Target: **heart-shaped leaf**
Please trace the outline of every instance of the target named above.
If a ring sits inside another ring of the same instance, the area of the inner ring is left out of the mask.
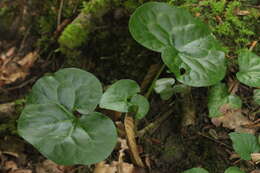
[[[134,96],[133,96],[130,102],[131,105],[132,103],[132,105],[137,107],[137,109],[135,117],[137,119],[141,119],[148,113],[149,109],[149,103],[148,101],[144,96],[140,95],[136,95]]]
[[[254,92],[253,98],[256,104],[257,103],[259,106],[260,104],[260,89],[255,89]]]
[[[248,50],[242,50],[239,54],[238,61],[239,67],[239,71],[236,75],[239,81],[249,86],[254,87],[260,87],[260,57]]]
[[[53,103],[46,104],[28,105],[23,111],[18,121],[18,130],[19,134],[40,151],[43,155],[61,165],[86,164],[92,164],[104,160],[111,152],[115,146],[117,140],[116,129],[112,121],[107,117],[100,113],[94,112],[79,118],[74,117],[74,115],[61,105]]]
[[[91,112],[95,109],[99,102],[101,98],[102,94],[102,87],[100,82],[95,76],[88,72],[79,69],[73,68],[67,68],[57,71],[54,75],[48,76],[43,77],[36,82],[32,89],[32,91],[28,97],[27,102],[30,104],[38,104],[54,102],[54,103],[58,103],[66,107],[70,112],[75,110],[81,113],[86,114]]]
[[[240,98],[238,96],[234,95],[228,93],[228,90],[225,84],[221,83],[219,83],[211,88],[209,91],[208,102],[209,113],[209,117],[218,117],[223,115],[220,108],[224,106],[229,108],[230,109],[237,109],[241,108],[242,104],[242,102]]]
[[[155,83],[154,89],[157,94],[160,94],[161,99],[164,100],[168,100],[174,93],[173,84],[175,83],[175,79],[173,78],[160,78],[162,79],[158,79]]]
[[[226,169],[224,173],[245,173],[245,172],[241,170],[237,167],[228,167],[230,168]]]
[[[203,168],[193,168],[188,170],[187,170],[182,173],[208,173],[208,171]]]
[[[130,19],[129,25],[130,33],[136,41],[145,47],[154,51],[161,52],[163,60],[170,70],[175,74],[178,81],[191,86],[207,86],[215,84],[224,78],[226,70],[225,58],[220,45],[216,40],[207,26],[200,21],[196,19],[184,9],[177,8],[169,5],[167,3],[149,2],[136,9],[136,10]]]
[[[260,151],[260,147],[258,142],[256,136],[252,135],[253,134],[241,133],[233,132],[229,134],[229,135],[233,143],[233,147],[236,153],[238,153],[242,159],[247,160],[251,160],[251,154],[254,153],[258,152]]]

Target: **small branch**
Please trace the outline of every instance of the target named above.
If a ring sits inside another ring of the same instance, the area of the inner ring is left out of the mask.
[[[253,41],[249,49],[251,52],[257,44],[258,41]]]
[[[61,22],[61,16],[64,3],[64,0],[61,0],[58,14],[57,21],[57,29],[60,24]]]
[[[215,142],[216,143],[217,143],[224,146],[229,149],[233,150],[233,148],[226,144],[217,140],[215,140],[215,139],[203,134],[203,133],[198,132],[197,134],[210,140]]]
[[[151,130],[154,130],[160,127],[161,123],[165,121],[173,112],[173,111],[171,108],[170,110],[166,112],[161,116],[153,122],[148,125],[142,129],[137,132],[137,134],[139,137],[143,137],[145,134],[146,133]]]

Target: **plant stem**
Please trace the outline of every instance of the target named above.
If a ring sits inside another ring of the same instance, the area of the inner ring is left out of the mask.
[[[152,83],[149,88],[146,94],[145,95],[146,98],[148,99],[152,92],[154,87],[154,85],[156,81],[159,77],[163,71],[165,67],[165,64],[163,64],[159,71],[157,73],[153,81],[152,82]]]

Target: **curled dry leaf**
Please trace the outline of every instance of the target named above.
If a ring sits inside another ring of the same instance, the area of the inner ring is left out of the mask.
[[[49,173],[47,172],[56,173],[64,173],[65,171],[65,166],[62,166],[58,165],[55,163],[49,160],[46,160],[41,163],[42,164],[37,165],[36,170],[37,173]]]
[[[125,129],[127,137],[128,143],[130,149],[131,155],[132,158],[134,163],[140,167],[144,167],[144,165],[141,158],[140,158],[138,149],[135,137],[134,125],[134,121],[132,117],[127,115],[126,114],[124,121]]]
[[[106,164],[105,163],[104,161],[101,162],[97,163],[95,168],[94,173],[116,173],[117,169],[116,166],[112,165],[114,166]]]
[[[252,153],[251,156],[252,160],[255,164],[259,164],[260,162],[260,153]]]
[[[8,172],[9,173],[32,173],[32,170],[26,169],[16,169],[16,170]]]
[[[18,169],[17,164],[13,161],[9,160],[11,161],[6,161],[4,164],[4,169],[7,170],[11,170],[12,171]]]
[[[244,127],[247,125],[252,123],[248,118],[243,115],[242,114],[240,109],[234,110],[235,109],[230,109],[228,105],[224,105],[221,107],[221,111],[223,114],[223,116],[217,117],[212,118],[211,120],[214,125],[219,126],[222,124],[225,128],[233,129],[237,132],[241,132],[255,134],[256,130],[255,128],[250,128]]]
[[[125,163],[127,162],[120,163],[116,161],[112,162],[109,166],[109,164],[105,164],[105,162],[101,162],[97,164],[96,165],[96,169],[95,167],[94,173],[136,173],[133,164]]]
[[[1,54],[0,57],[1,62],[0,65],[0,87],[5,85],[10,84],[18,80],[19,79],[24,79],[27,75],[29,70],[36,60],[38,56],[38,52],[36,51],[28,53],[26,56],[19,60],[16,60],[17,58],[6,57],[9,56],[13,56],[14,52],[14,50],[10,50],[5,54]]]
[[[260,173],[260,169],[256,169],[258,170],[255,170],[249,173]]]

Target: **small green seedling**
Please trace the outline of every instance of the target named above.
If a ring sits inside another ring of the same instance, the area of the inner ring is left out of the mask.
[[[189,169],[183,172],[184,173],[210,173],[208,171],[203,168],[192,168],[190,169]]]
[[[222,106],[225,106],[231,109],[240,109],[242,106],[242,102],[240,98],[238,96],[231,94],[228,93],[228,89],[224,83],[219,83],[219,84],[212,86],[209,91],[208,98],[209,117],[213,118],[214,117],[218,117],[223,115],[224,114],[220,111]]]
[[[150,2],[138,7],[131,17],[129,23],[129,29],[132,36],[138,43],[151,50],[161,53],[163,61],[173,74],[174,73],[178,81],[184,84],[197,87],[214,85],[224,78],[226,71],[226,67],[225,56],[221,46],[215,38],[207,25],[195,18],[184,9],[174,7],[166,3],[156,2]]]
[[[240,51],[238,59],[239,71],[236,75],[239,81],[244,84],[253,87],[260,87],[260,57],[248,50],[245,49]]]
[[[134,112],[135,114],[135,118],[140,119],[144,117],[147,113],[149,109],[149,103],[147,99],[143,96],[138,94],[140,92],[140,88],[138,84],[134,81],[132,80],[124,79],[116,82],[109,87],[104,94],[101,99],[100,106],[102,108],[108,109],[120,112]]]
[[[255,89],[253,94],[253,98],[256,104],[260,105],[260,89]]]
[[[173,78],[163,78],[156,80],[156,81],[154,85],[154,89],[157,94],[160,94],[161,99],[163,100],[167,100],[171,98],[173,94],[180,93],[188,93],[190,91],[190,87],[189,87],[186,85],[182,84],[178,84],[174,85],[175,83],[175,79]]]
[[[233,132],[229,134],[229,135],[233,143],[233,147],[237,154],[238,153],[242,159],[247,160],[251,160],[251,155],[252,153],[256,153],[260,151],[260,146],[259,142],[256,137],[252,134],[242,133]]]
[[[234,166],[231,166],[233,167],[228,167],[230,168],[226,169],[224,173],[246,173],[239,168]]]
[[[184,173],[209,173],[208,171],[203,168],[192,168],[190,169],[183,172]],[[224,173],[246,173],[240,169],[240,168],[232,166],[233,167],[228,167],[230,168],[226,169]]]
[[[98,79],[92,74],[82,70],[73,68],[69,68],[60,70],[52,75],[43,77],[37,81],[27,99],[27,104],[22,113],[18,121],[18,132],[22,137],[36,148],[45,156],[58,164],[65,165],[82,164],[89,165],[103,160],[110,155],[116,144],[117,140],[117,133],[113,121],[106,116],[100,113],[94,111],[99,103],[102,96],[102,86]]]

